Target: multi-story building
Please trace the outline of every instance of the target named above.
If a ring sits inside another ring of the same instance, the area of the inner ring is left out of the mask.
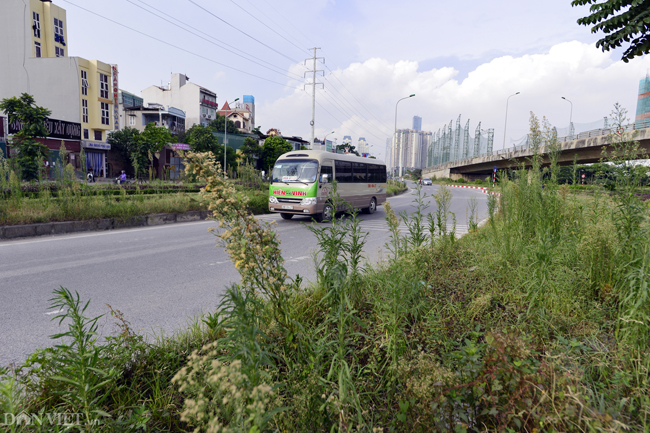
[[[422,127],[422,118],[416,115],[416,116],[413,117],[413,124],[412,129],[416,131],[421,131]]]
[[[387,138],[386,140],[385,157],[385,162],[388,170],[391,171],[393,165],[392,158],[392,143],[393,139],[391,138]]]
[[[186,114],[181,110],[172,106],[167,107],[154,103],[144,104],[144,99],[120,89],[119,97],[120,129],[127,127],[131,127],[143,131],[148,123],[153,123],[157,126],[162,126],[168,128],[173,135],[178,135],[185,132],[185,122]]]
[[[425,131],[418,131],[411,129],[400,129],[396,131],[395,142],[391,152],[392,166],[399,171],[400,163],[402,167],[402,171],[407,170],[425,168],[427,162],[426,158],[429,144],[431,139],[431,132]]]
[[[650,125],[650,76],[646,76],[646,77],[640,80],[635,120],[636,126],[647,127],[642,125]]]
[[[241,133],[251,133],[255,127],[255,101],[253,95],[243,95],[243,102],[237,101],[232,109],[227,101],[226,101],[221,109],[217,113],[221,116],[227,116],[228,120],[232,121]]]
[[[0,49],[0,98],[19,97],[23,92],[34,96],[36,104],[52,111],[46,125],[49,132],[48,138],[40,139],[51,151],[51,158],[56,161],[62,142],[69,153],[69,161],[76,169],[93,171],[96,176],[106,176],[106,152],[111,148],[106,142],[106,133],[119,127],[117,107],[117,66],[99,61],[68,56],[70,48],[67,33],[67,19],[65,10],[49,1],[31,0],[5,0],[2,5],[3,23],[0,27],[0,38],[6,42]],[[80,152],[83,147],[86,154],[86,167],[80,167]],[[22,125],[10,124],[8,133],[13,134],[20,130]],[[10,154],[15,153],[15,149],[11,149]]]
[[[185,127],[189,128],[194,125],[198,124],[206,126],[216,118],[217,104],[217,94],[201,86],[189,82],[189,78],[184,74],[175,73],[171,75],[171,80],[166,87],[158,86],[150,86],[142,91],[142,96],[145,103],[154,103],[159,104],[164,107],[174,107],[186,113],[185,123]]]
[[[369,153],[369,147],[366,141],[365,137],[360,137],[358,140],[357,146],[357,150],[360,154]]]

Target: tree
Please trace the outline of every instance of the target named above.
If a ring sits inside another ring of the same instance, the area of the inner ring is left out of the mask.
[[[259,157],[261,153],[262,149],[259,145],[258,141],[250,137],[245,137],[243,145],[239,149],[242,157],[245,163],[253,163],[255,159]]]
[[[19,98],[15,97],[3,99],[0,103],[0,111],[4,111],[8,118],[9,123],[20,122],[22,126],[21,130],[13,136],[11,143],[18,151],[17,161],[22,179],[29,181],[39,179],[39,172],[43,164],[43,159],[48,156],[48,150],[46,146],[35,140],[35,137],[46,137],[48,132],[45,126],[45,120],[52,112],[45,108],[37,106],[33,97],[27,93],[23,93]]]
[[[195,152],[211,152],[216,153],[219,146],[220,146],[217,138],[213,133],[213,128],[203,126],[198,124],[191,127],[185,134],[185,143],[190,145],[191,150]]]
[[[353,145],[344,143],[345,144],[337,145],[336,148],[338,150],[343,150],[344,152],[353,154],[357,156],[361,156]]]
[[[158,127],[152,122],[147,124],[144,131],[140,135],[138,141],[140,145],[138,148],[137,163],[138,171],[142,172],[143,167],[142,162],[147,158],[150,164],[149,171],[150,181],[155,172],[153,164],[154,156],[159,157],[157,153],[161,151],[163,147],[171,142],[171,133],[166,127]],[[133,166],[137,166],[135,162]]]
[[[208,126],[215,131],[220,132],[224,132],[224,116],[222,116],[217,113],[215,119],[210,122]],[[239,130],[233,121],[227,120],[228,127],[227,132],[234,134],[239,133]]]
[[[124,129],[115,131],[109,132],[107,136],[107,143],[111,145],[112,148],[118,151],[121,156],[129,165],[133,165],[133,154],[139,146],[138,143],[140,133],[136,128],[126,127]]]
[[[163,127],[157,127],[154,123],[150,123],[146,125],[146,126],[144,131],[140,134],[140,138],[145,144],[148,150],[152,152],[159,152],[163,147],[171,142],[171,132],[167,128]]]
[[[648,53],[650,49],[650,2],[635,0],[594,0],[572,0],[572,6],[579,6],[590,5],[591,14],[577,20],[578,24],[592,27],[592,33],[602,32],[606,35],[597,41],[596,46],[606,51],[619,47],[626,43],[630,44],[623,54],[622,59],[626,63],[635,57]]]
[[[283,154],[293,150],[293,147],[284,138],[277,136],[271,136],[266,139],[262,148],[261,157],[261,167],[265,170],[271,171],[277,159]]]

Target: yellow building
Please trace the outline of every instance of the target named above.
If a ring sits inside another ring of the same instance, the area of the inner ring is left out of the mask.
[[[37,104],[53,111],[50,117],[53,130],[44,143],[52,150],[58,150],[63,139],[68,150],[72,152],[71,163],[82,171],[91,170],[98,176],[106,176],[106,154],[110,147],[106,142],[108,132],[118,128],[117,77],[117,66],[95,60],[88,60],[78,57],[69,57],[69,43],[67,35],[68,23],[65,10],[49,1],[33,0],[2,0],[3,26],[0,26],[0,39],[15,42],[0,46],[0,95],[0,99],[18,96],[22,93],[28,93],[34,96]],[[79,163],[79,151],[85,149],[89,165],[81,167]],[[68,132],[61,134],[62,128]]]
[[[67,19],[65,10],[49,1],[29,0],[32,29],[32,51],[33,57],[64,57],[67,53]]]
[[[82,140],[87,141],[105,142],[107,133],[116,128],[114,122],[114,90],[117,91],[117,86],[113,87],[113,70],[111,65],[95,60],[90,61],[82,58],[78,58],[80,81],[80,95],[79,102],[81,110]]]

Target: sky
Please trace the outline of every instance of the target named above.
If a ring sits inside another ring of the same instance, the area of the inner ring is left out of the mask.
[[[353,143],[365,136],[373,154],[383,159],[387,140],[396,128],[411,128],[413,115],[422,116],[422,129],[434,132],[460,115],[463,127],[469,118],[472,134],[480,120],[482,129],[495,129],[494,150],[510,146],[526,134],[531,111],[559,128],[567,128],[571,119],[578,128],[609,116],[616,101],[628,110],[629,119],[634,120],[639,82],[650,70],[648,55],[625,63],[620,60],[623,49],[604,53],[594,45],[602,35],[591,33],[591,29],[577,24],[577,19],[588,14],[587,7],[571,7],[571,0],[519,1],[456,0],[452,2],[363,0],[113,0],[53,0],[67,11],[68,54],[119,65],[119,88],[138,94],[150,85],[166,85],[172,73],[185,73],[192,82],[216,92],[218,105],[253,94],[256,104],[256,124],[263,132],[276,127],[286,136],[299,136],[309,140],[311,133],[312,99],[310,82],[313,48],[317,46],[317,83],[315,119],[315,137],[341,140],[346,135],[352,136]],[[412,93],[416,96],[399,102],[396,118],[396,102]]]

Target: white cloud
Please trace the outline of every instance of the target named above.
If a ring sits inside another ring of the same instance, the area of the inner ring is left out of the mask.
[[[596,121],[609,114],[614,103],[618,101],[627,108],[633,121],[639,81],[650,67],[650,59],[646,57],[636,59],[627,64],[612,59],[612,53],[603,53],[593,45],[575,41],[556,44],[545,53],[498,57],[479,66],[462,81],[457,80],[458,71],[453,68],[442,68],[418,72],[418,61],[401,61],[393,63],[381,58],[374,58],[334,71],[336,78],[327,73],[325,80],[325,91],[318,91],[316,114],[316,136],[320,137],[334,129],[339,140],[345,135],[352,135],[354,142],[362,135],[383,154],[386,140],[394,129],[396,100],[413,93],[417,96],[399,103],[398,128],[410,127],[413,114],[423,117],[423,129],[434,131],[461,114],[463,126],[469,117],[472,130],[480,120],[484,129],[495,128],[495,149],[500,149],[503,142],[506,99],[517,91],[522,92],[509,101],[507,136],[514,139],[526,135],[530,110],[539,117],[546,116],[554,126],[568,127],[570,112],[570,104],[560,98],[564,96],[573,102],[573,122],[578,123]],[[308,139],[311,114],[311,93],[300,89],[287,96],[258,106],[258,123],[268,127],[279,127],[285,134],[300,135]]]

